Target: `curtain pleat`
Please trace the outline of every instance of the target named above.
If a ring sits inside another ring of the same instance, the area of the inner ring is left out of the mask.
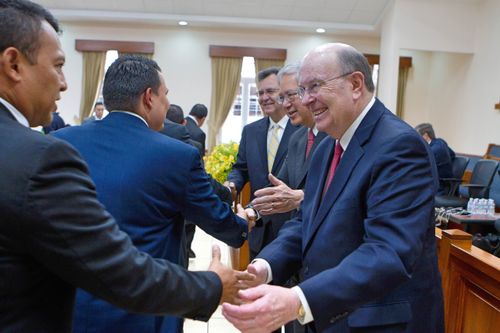
[[[83,64],[82,87],[82,100],[81,98],[79,117],[80,123],[91,114],[94,105],[99,93],[102,80],[104,73],[105,62],[106,56],[106,52],[97,52],[83,51]]]
[[[236,96],[239,86],[241,78],[241,73],[243,58],[216,57],[211,57],[212,77],[212,88],[210,113],[207,121],[209,133],[208,138],[208,151],[210,152],[216,144],[217,135],[225,120],[230,110]]]

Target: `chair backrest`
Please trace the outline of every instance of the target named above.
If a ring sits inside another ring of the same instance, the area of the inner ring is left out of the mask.
[[[489,198],[489,188],[493,180],[497,170],[498,166],[498,162],[493,160],[486,160],[482,159],[477,162],[472,171],[470,183],[485,186],[482,188],[469,188],[469,197],[476,198]]]
[[[466,157],[460,156],[456,156],[453,161],[452,166],[452,173],[454,178],[458,179],[462,179],[463,175],[470,160],[471,159]]]
[[[462,179],[467,166],[471,158],[460,156],[456,156],[452,163],[452,175],[454,179],[462,180]],[[444,183],[445,191],[449,196],[458,196],[459,194],[458,189],[459,191],[459,187],[460,181],[452,181],[448,183]]]

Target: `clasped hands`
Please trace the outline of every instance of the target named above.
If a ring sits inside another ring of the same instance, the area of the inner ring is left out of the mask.
[[[257,217],[253,209],[249,208],[243,208],[239,203],[237,206],[237,215],[242,218],[246,220],[248,224],[248,233],[252,230],[256,223]],[[233,202],[236,200],[237,194],[236,188],[234,183],[232,182],[226,181],[223,185],[227,187],[230,190]]]
[[[282,181],[269,173],[268,178],[272,186],[263,188],[254,192],[255,197],[252,202],[253,208],[257,210],[262,215],[268,215],[288,212],[299,207],[305,193],[301,190],[294,190],[289,187]]]
[[[286,323],[297,318],[298,310],[300,306],[300,300],[296,292],[291,289],[282,287],[269,285],[265,284],[268,274],[266,265],[260,261],[256,261],[247,267],[246,272],[255,277],[241,282],[245,287],[238,292],[238,304],[230,304],[226,302],[222,304],[222,312],[225,318],[241,331],[247,333],[263,333],[272,332]]]

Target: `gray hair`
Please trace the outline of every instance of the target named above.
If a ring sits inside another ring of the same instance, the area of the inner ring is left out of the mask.
[[[300,62],[295,62],[286,65],[280,69],[277,75],[279,81],[281,81],[284,75],[294,75],[296,79],[298,79],[298,75],[300,68]]]
[[[343,74],[351,73],[357,71],[361,72],[364,76],[364,82],[366,87],[369,92],[375,92],[374,84],[372,78],[372,73],[371,68],[365,56],[359,51],[352,47],[344,48],[337,51],[336,54],[338,59],[338,63],[342,71],[340,72]]]

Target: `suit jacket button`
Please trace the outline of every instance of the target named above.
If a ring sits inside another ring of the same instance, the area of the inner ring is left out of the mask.
[[[243,232],[242,235],[243,238],[247,238],[247,233],[245,232]]]
[[[304,274],[306,275],[307,274],[309,269],[308,270],[308,266],[307,265],[304,269]]]

